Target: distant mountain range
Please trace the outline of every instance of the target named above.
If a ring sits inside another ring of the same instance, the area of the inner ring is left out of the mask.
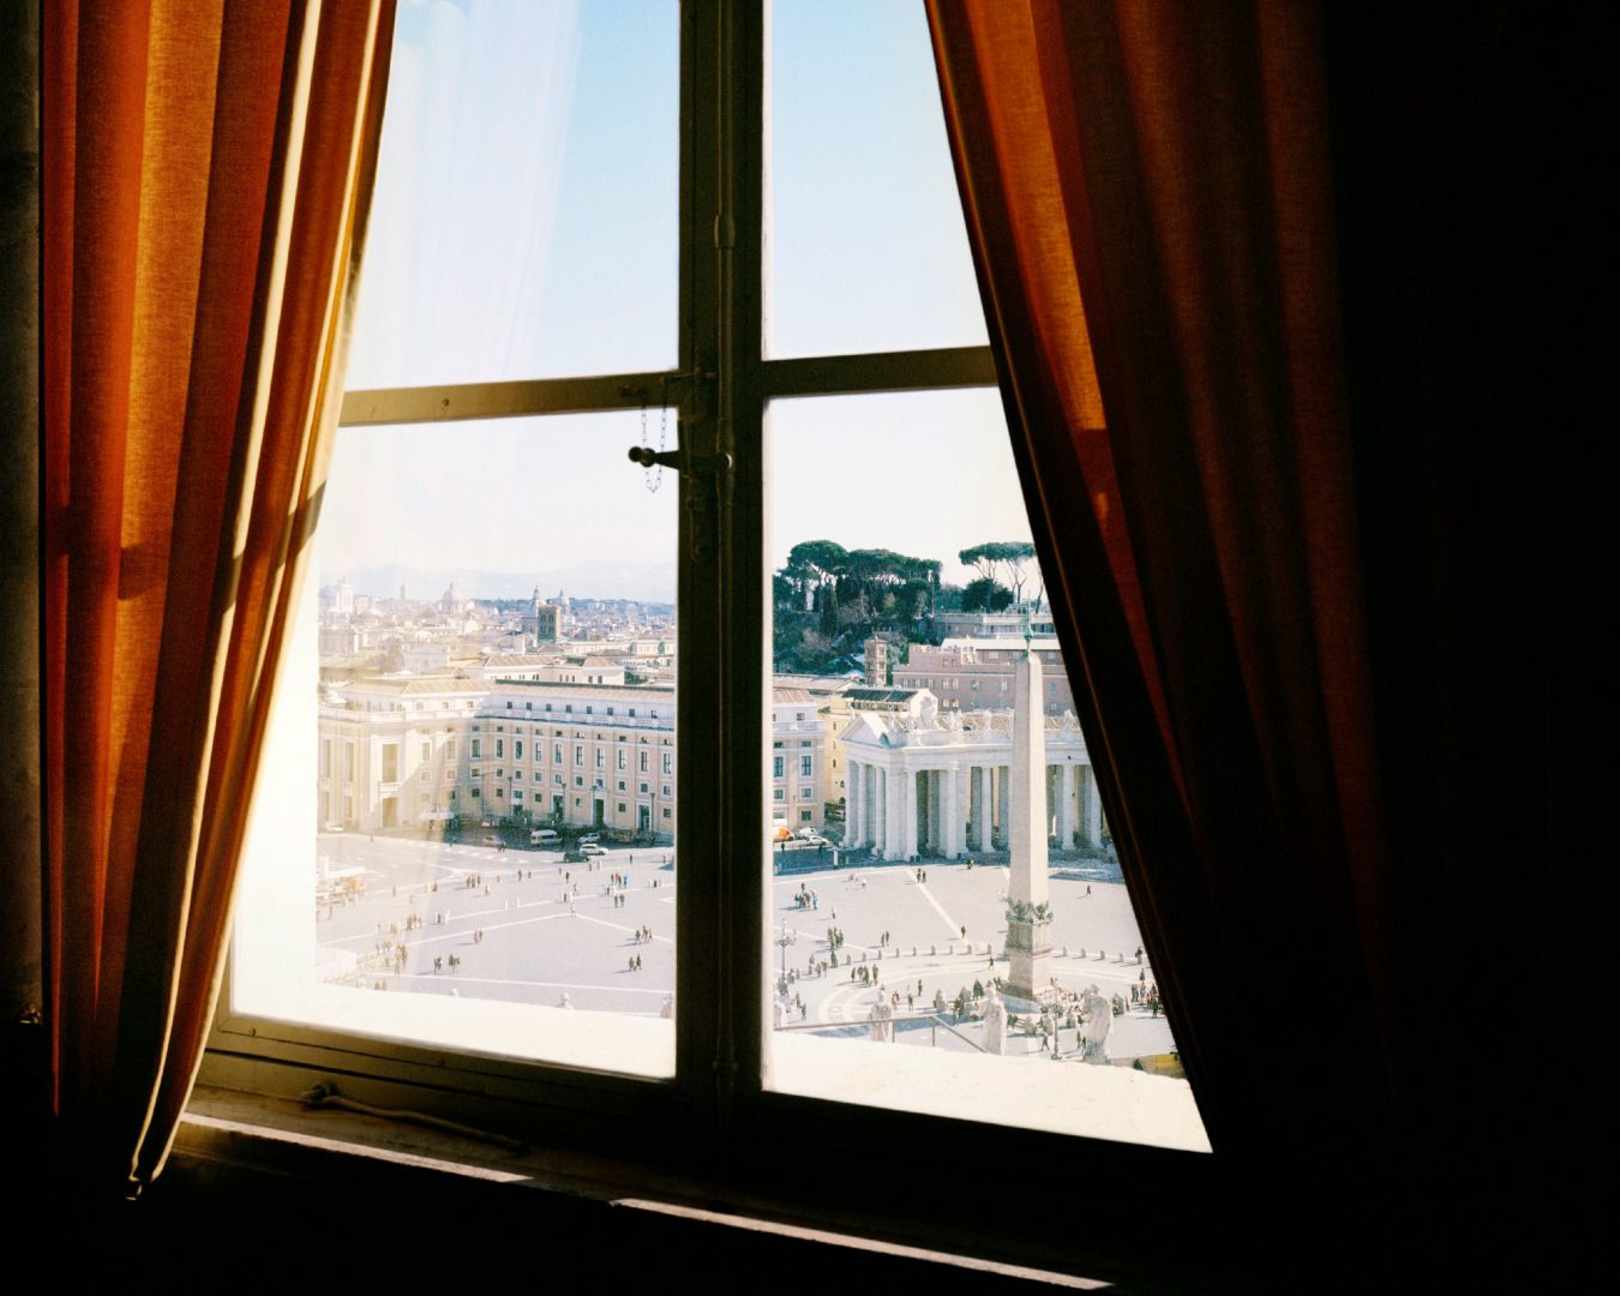
[[[573,597],[672,603],[675,597],[676,577],[675,562],[651,563],[588,561],[561,567],[508,572],[456,568],[424,569],[391,564],[348,571],[321,571],[323,585],[346,577],[355,593],[382,598],[397,597],[403,585],[408,599],[430,601],[439,599],[453,581],[460,595],[467,598],[519,598],[529,596],[537,584],[545,598],[553,597],[561,590]]]

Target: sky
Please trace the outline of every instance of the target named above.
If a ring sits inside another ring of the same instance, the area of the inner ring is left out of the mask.
[[[381,157],[347,382],[350,389],[658,369],[674,365],[676,340],[678,7],[670,0],[409,0],[400,6]],[[984,343],[985,333],[945,138],[925,21],[917,0],[777,0],[770,22],[768,174],[768,354],[797,355]],[[340,431],[318,544],[322,581],[381,565],[536,573],[590,561],[669,568],[675,556],[676,485],[670,476],[655,494],[624,452],[642,439],[641,418],[632,413]],[[954,553],[982,540],[1029,538],[997,395],[994,390],[777,402],[769,416],[773,566],[801,539],[829,538],[851,547],[881,546],[946,561],[945,580],[967,580]],[[659,443],[657,410],[648,415],[646,441]]]

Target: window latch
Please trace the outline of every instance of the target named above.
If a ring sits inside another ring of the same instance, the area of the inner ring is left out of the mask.
[[[682,449],[659,452],[643,446],[630,448],[628,455],[630,461],[646,468],[657,467],[667,467],[679,472],[717,477],[728,472],[732,466],[732,456],[726,452],[707,455],[692,454]]]

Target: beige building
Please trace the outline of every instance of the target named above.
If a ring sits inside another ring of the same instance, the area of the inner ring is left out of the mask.
[[[490,819],[559,820],[568,825],[669,841],[674,837],[676,771],[674,689],[540,680],[485,680],[444,677],[405,679],[384,677],[328,685],[320,709],[318,812],[322,824],[359,832],[426,827],[453,815]],[[804,689],[777,689],[773,701],[773,806],[776,818],[794,827],[824,827],[826,802],[837,799],[829,750],[830,721],[816,698]]]
[[[947,638],[941,646],[912,645],[907,664],[894,667],[894,687],[904,689],[931,691],[943,706],[963,710],[1011,708],[1015,663],[1025,650],[1022,638]],[[1057,638],[1035,638],[1030,643],[1044,669],[1042,712],[1048,716],[1061,716],[1074,710],[1074,700]]]
[[[519,681],[621,685],[626,683],[624,666],[613,658],[594,655],[552,653],[499,655],[485,660],[480,668],[483,679],[491,683],[510,680]]]
[[[941,613],[937,619],[948,637],[1022,639],[1026,631],[1026,612],[1008,610],[996,613],[980,612],[959,612]],[[1037,637],[1055,637],[1053,615],[1049,609],[1036,609],[1028,612],[1028,629]]]
[[[786,826],[791,832],[810,827],[819,831],[825,826],[825,808],[831,796],[834,782],[828,738],[830,724],[822,710],[823,704],[805,688],[775,687],[772,700],[772,745],[770,771],[771,824]]]
[[[671,841],[675,830],[674,690],[580,683],[507,680],[491,683],[474,727],[468,756],[467,799],[490,817],[526,816]]]
[[[354,831],[373,831],[433,822],[461,811],[461,775],[467,742],[485,688],[473,681],[432,677],[415,679],[369,678],[327,687],[319,706],[318,823]]]

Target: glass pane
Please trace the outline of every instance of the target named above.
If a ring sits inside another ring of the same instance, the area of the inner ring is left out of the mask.
[[[910,0],[775,0],[770,11],[767,165],[767,353],[778,357],[985,344],[987,337],[947,142],[924,8]]]
[[[629,466],[624,452],[642,433],[634,413],[340,431],[317,541],[317,563],[278,702],[240,886],[232,986],[235,1011],[385,1037],[651,1075],[673,1074],[675,959],[675,622],[676,482]]]
[[[996,391],[778,401],[769,413],[774,728],[765,771],[771,814],[767,888],[771,949],[765,974],[771,1014],[766,1085],[778,1091],[1035,1129],[1198,1150],[1209,1149],[1110,839],[1038,567]]]
[[[623,0],[622,4],[429,2],[399,9],[383,137],[347,385],[352,389],[673,368],[676,355],[678,151],[678,6],[674,0]]]

